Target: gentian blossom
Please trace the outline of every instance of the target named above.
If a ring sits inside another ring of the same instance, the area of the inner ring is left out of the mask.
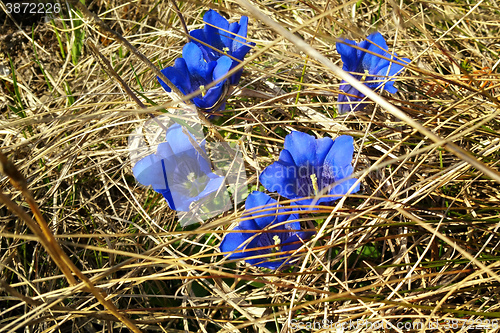
[[[246,42],[247,35],[248,17],[242,16],[239,23],[236,22],[230,23],[223,17],[214,10],[210,10],[205,13],[203,20],[206,23],[203,29],[199,29],[191,31],[190,35],[200,41],[213,47],[213,49],[197,41],[193,41],[199,45],[202,50],[204,57],[207,61],[215,61],[226,54],[231,56],[241,61],[232,60],[231,69],[238,65],[244,58],[251,48],[256,43]],[[242,73],[242,69],[230,77],[229,82],[233,85],[238,84]]]
[[[167,129],[166,140],[158,145],[156,153],[147,156],[138,161],[133,168],[133,173],[138,182],[146,186],[151,185],[155,191],[163,195],[172,210],[188,212],[191,204],[203,200],[208,200],[210,196],[219,190],[224,182],[224,177],[214,174],[209,163],[205,158],[206,154],[204,140],[196,149],[179,124],[174,124]],[[192,140],[196,141],[193,135],[189,133]],[[205,155],[201,154],[200,149]]]
[[[317,139],[305,133],[295,131],[285,137],[284,149],[280,153],[279,160],[267,167],[260,175],[260,181],[267,190],[278,193],[283,196],[290,199],[305,198],[296,204],[307,205],[314,203],[329,203],[338,199],[343,195],[357,192],[360,188],[359,183],[349,192],[350,187],[358,180],[354,178],[347,179],[353,172],[352,160],[354,148],[352,136],[341,135],[334,140],[328,137]],[[324,195],[335,195],[330,197]]]
[[[176,59],[173,67],[167,67],[161,71],[185,96],[201,89],[201,95],[193,98],[192,102],[198,107],[206,110],[213,111],[219,110],[225,108],[225,103],[221,102],[224,98],[227,92],[227,88],[226,79],[219,82],[214,86],[208,89],[204,88],[209,84],[222,78],[230,69],[232,65],[232,60],[226,56],[221,56],[215,61],[206,61],[203,56],[202,50],[194,43],[188,43],[184,46],[182,54],[184,57]],[[168,93],[172,90],[162,80],[158,78],[161,85]]]
[[[368,36],[367,39],[359,43],[346,39],[342,43],[336,42],[336,48],[341,57],[343,64],[343,70],[350,72],[355,78],[363,82],[368,87],[373,90],[381,87],[390,93],[396,93],[398,89],[394,87],[394,77],[401,72],[404,66],[379,57],[378,55],[404,63],[409,63],[411,59],[405,58],[398,59],[396,54],[389,54],[387,45],[385,40],[381,34],[377,32]],[[367,103],[358,103],[366,96],[343,80],[339,89],[346,93],[338,95],[338,110],[340,114],[350,111],[355,111],[363,109]],[[355,45],[362,49],[375,53],[371,54],[354,48],[349,45]]]
[[[314,233],[300,231],[301,227],[299,222],[294,220],[298,219],[298,215],[280,205],[268,195],[261,192],[255,191],[250,194],[246,200],[245,205],[247,216],[232,230],[233,232],[227,234],[220,245],[220,249],[223,253],[237,251],[228,256],[228,259],[243,259],[247,262],[253,265],[272,269],[276,269],[286,262],[285,257],[290,257],[290,253],[271,255],[274,253],[293,251],[301,247],[303,241],[311,237]],[[256,258],[251,258],[252,256],[269,255]],[[254,231],[252,232],[234,232],[236,231]],[[261,247],[268,247],[263,249],[255,249]]]

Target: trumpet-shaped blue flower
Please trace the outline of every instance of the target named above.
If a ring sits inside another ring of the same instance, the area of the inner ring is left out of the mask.
[[[276,192],[285,197],[291,199],[310,197],[323,194],[332,196],[321,196],[317,198],[307,198],[297,201],[297,204],[310,205],[313,201],[318,204],[331,202],[338,199],[343,195],[359,191],[359,184],[355,186],[353,190],[349,191],[350,187],[358,180],[354,178],[344,179],[351,175],[353,171],[352,161],[354,148],[352,136],[341,135],[334,140],[328,137],[317,139],[305,133],[295,131],[285,137],[284,149],[280,153],[279,160],[267,167],[260,175],[260,181],[265,188],[272,192]]]
[[[203,29],[193,30],[189,35],[208,45],[194,41],[199,45],[203,52],[204,58],[208,61],[215,61],[226,54],[230,55],[238,60],[242,61],[251,48],[256,44],[246,41],[247,35],[248,17],[242,16],[239,23],[236,22],[230,23],[223,17],[214,10],[210,10],[205,13],[204,18],[205,25]],[[242,69],[230,77],[229,81],[232,85],[236,85],[239,81],[241,76]],[[238,65],[239,61],[233,60],[231,69]],[[207,45],[213,46],[213,49],[208,46]]]
[[[368,87],[373,90],[382,87],[390,93],[396,93],[398,89],[394,87],[394,77],[405,67],[401,65],[379,57],[379,55],[400,62],[409,63],[410,59],[406,58],[398,59],[396,54],[392,55],[388,53],[388,47],[385,40],[381,34],[377,32],[368,36],[367,39],[357,44],[355,41],[345,39],[342,43],[336,43],[336,48],[343,62],[343,70],[350,72],[354,77],[363,82]],[[346,94],[339,94],[338,101],[338,110],[340,114],[350,111],[355,111],[363,109],[367,103],[358,103],[366,96],[343,80],[339,88]],[[359,50],[349,46],[354,45],[366,51]],[[375,54],[366,53],[367,50]]]
[[[206,61],[203,56],[202,50],[194,43],[188,43],[184,46],[182,54],[184,57],[176,59],[173,67],[167,67],[161,71],[183,94],[187,95],[199,90],[201,90],[201,96],[193,97],[192,102],[198,107],[207,110],[214,111],[223,109],[225,105],[224,100],[227,90],[226,79],[219,82],[214,86],[209,89],[204,88],[209,84],[222,78],[230,69],[232,65],[232,60],[226,56],[221,56],[215,61]],[[162,80],[158,78],[161,85],[168,93],[172,90]]]
[[[151,185],[155,191],[162,194],[172,209],[185,212],[189,211],[191,203],[206,200],[220,188],[224,181],[224,177],[216,175],[212,171],[209,163],[200,152],[201,149],[205,154],[204,141],[195,149],[179,124],[174,124],[168,128],[166,135],[166,141],[158,145],[156,153],[147,156],[138,161],[133,168],[133,173],[138,182],[146,186]],[[192,140],[196,140],[190,133]]]
[[[276,269],[285,263],[285,257],[289,257],[291,253],[285,254],[277,254],[280,252],[293,251],[299,248],[302,244],[301,240],[306,240],[311,237],[314,233],[300,231],[301,227],[299,222],[294,220],[298,219],[298,215],[280,205],[268,195],[261,192],[255,191],[250,194],[245,202],[246,216],[232,232],[227,234],[220,245],[221,252],[237,252],[232,254],[227,258],[232,259],[243,259],[253,265],[272,269]],[[258,258],[250,258],[261,255],[268,255]],[[271,254],[278,253],[274,256]]]

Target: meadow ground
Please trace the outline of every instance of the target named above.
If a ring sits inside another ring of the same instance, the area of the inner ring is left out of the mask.
[[[251,266],[238,260],[226,260],[218,250],[222,239],[244,213],[243,203],[200,224],[182,227],[162,196],[149,188],[139,186],[132,173],[128,143],[130,134],[147,120],[179,106],[161,88],[152,69],[140,58],[140,53],[161,69],[174,64],[188,38],[173,1],[142,0],[129,2],[96,0],[62,5],[57,15],[34,18],[14,14],[15,23],[4,13],[9,9],[2,4],[0,35],[0,151],[6,158],[1,158],[0,235],[0,331],[7,332],[205,332],[388,331],[497,332],[500,313],[499,161],[500,157],[500,4],[496,1],[327,1],[253,0],[251,6],[269,18],[261,20],[239,0],[176,2],[188,30],[202,28],[203,14],[212,7],[233,22],[249,15],[248,38],[257,45],[246,56],[242,80],[231,92],[224,111],[201,123],[208,134],[207,141],[221,140],[241,148],[249,190],[259,188],[257,175],[279,157],[286,135],[295,130],[321,137],[345,134],[353,136],[355,176],[361,180],[361,190],[330,205],[299,215],[303,228],[314,229],[316,235],[295,254],[299,261],[279,271]],[[377,30],[386,38],[390,51],[412,60],[395,84],[397,94],[380,93],[396,109],[372,102],[362,111],[338,115],[336,102],[341,81],[337,72],[309,52],[315,50],[339,67],[343,66],[335,45],[339,37],[360,41]],[[273,21],[295,34],[291,39],[269,24]],[[126,39],[138,52],[124,45]],[[106,28],[94,19],[98,14]]]

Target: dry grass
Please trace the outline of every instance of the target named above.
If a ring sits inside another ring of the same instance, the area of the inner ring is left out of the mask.
[[[336,117],[335,104],[340,80],[328,67],[300,51],[298,46],[253,17],[236,1],[178,3],[189,29],[200,28],[204,11],[213,7],[235,21],[242,15],[250,15],[249,36],[257,45],[248,56],[243,78],[221,117],[210,120],[228,143],[243,141],[247,177],[257,186],[255,175],[277,158],[285,136],[292,130],[306,131],[319,137],[349,134],[355,138],[356,172],[362,183],[362,192],[339,201],[336,206],[300,215],[305,226],[316,228],[317,236],[304,246],[299,265],[277,272],[225,260],[217,249],[225,231],[244,212],[241,206],[201,225],[181,228],[161,195],[137,185],[132,175],[127,148],[128,135],[151,114],[162,115],[162,109],[174,106],[147,65],[114,38],[99,33],[97,24],[82,16],[81,11],[64,12],[62,20],[23,27],[23,31],[4,25],[1,31],[0,149],[26,178],[28,187],[41,212],[38,223],[45,221],[73,265],[74,276],[61,274],[62,253],[48,250],[47,239],[6,206],[0,206],[1,273],[0,330],[7,332],[127,332],[125,317],[142,332],[293,332],[299,323],[319,326],[324,319],[345,326],[348,331],[383,331],[365,326],[368,322],[387,325],[389,331],[404,332],[396,323],[424,324],[413,331],[452,331],[472,332],[493,331],[500,313],[499,182],[483,174],[490,169],[498,173],[500,138],[499,96],[500,4],[494,0],[475,3],[427,1],[367,1],[340,5],[341,1],[256,1],[252,5],[291,31],[340,67],[341,63],[334,44],[339,36],[358,40],[377,30],[388,40],[390,50],[413,61],[396,83],[399,93],[382,95],[418,124],[433,132],[441,141],[437,144],[417,128],[374,103],[361,112]],[[155,65],[170,66],[179,55],[187,38],[171,3],[145,0],[125,4],[98,0],[86,5]],[[92,53],[88,43],[92,41],[118,74],[148,109],[142,109]],[[2,192],[21,210],[33,215],[25,195],[2,176]],[[449,151],[450,142],[466,150],[469,156],[461,158]],[[92,287],[107,295],[108,306]],[[113,305],[124,318],[113,315]],[[325,331],[337,332],[332,323]],[[471,165],[480,161],[483,169]]]

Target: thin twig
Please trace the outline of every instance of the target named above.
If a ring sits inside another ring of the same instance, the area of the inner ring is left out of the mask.
[[[186,35],[187,41],[188,42],[190,42],[191,37],[188,30],[187,26],[181,11],[180,10],[175,1],[176,0],[169,0],[169,1],[173,7],[173,9],[176,13],[180,21]]]

